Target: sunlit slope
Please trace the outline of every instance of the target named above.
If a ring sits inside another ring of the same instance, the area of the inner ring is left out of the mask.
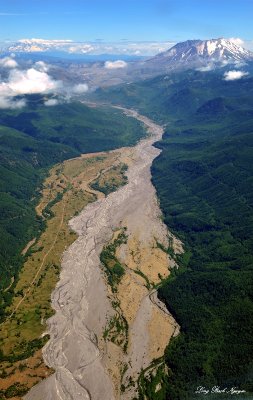
[[[38,96],[31,96],[27,107],[19,110],[1,110],[0,121],[0,204],[1,208],[0,221],[0,254],[1,288],[7,287],[12,277],[17,275],[20,266],[23,261],[21,252],[29,240],[35,237],[43,227],[43,221],[36,215],[35,210],[41,183],[49,167],[63,160],[85,153],[101,151],[134,144],[145,134],[142,126],[133,119],[125,116],[117,110],[107,109],[91,109],[80,103],[73,103],[58,105],[54,107],[45,107],[42,103],[42,99]],[[10,303],[12,295],[12,289],[7,292],[2,293],[3,299],[0,308],[2,314],[5,305]]]

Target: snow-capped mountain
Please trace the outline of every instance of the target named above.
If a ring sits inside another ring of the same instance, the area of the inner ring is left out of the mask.
[[[72,44],[72,40],[56,40],[36,39],[22,39],[17,42],[11,45],[6,49],[8,52],[12,52],[14,53],[18,52],[25,53],[46,52],[54,50],[60,50],[64,49]]]
[[[201,65],[212,62],[217,63],[242,62],[253,61],[253,53],[240,46],[234,42],[223,38],[218,39],[204,40],[190,40],[183,42],[177,44],[170,49],[153,57],[146,62],[148,64],[157,64],[161,66],[175,67],[178,66],[191,66],[192,64]]]

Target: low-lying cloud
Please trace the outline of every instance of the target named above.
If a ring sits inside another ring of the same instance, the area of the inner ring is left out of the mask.
[[[6,68],[17,68],[18,65],[16,61],[11,57],[5,57],[1,59],[0,60],[0,66]]]
[[[196,70],[202,72],[209,72],[214,70],[215,66],[212,64],[208,64],[208,65],[197,68]]]
[[[89,44],[77,44],[79,45],[74,45],[69,47],[68,50],[69,53],[74,54],[86,54],[91,52],[95,50],[94,46],[93,46]]]
[[[48,65],[44,62],[43,61],[39,61],[34,64],[34,68],[35,68],[40,71],[43,72],[47,72],[49,69]]]
[[[244,42],[241,38],[237,38],[231,37],[233,38],[229,38],[229,41],[237,45],[238,46],[242,46],[240,47],[244,46]]]
[[[57,80],[48,74],[49,67],[45,62],[41,61],[35,62],[29,69],[20,69],[17,62],[10,57],[6,57],[1,59],[0,60],[0,66],[5,67],[10,69],[8,77],[4,81],[0,82],[0,108],[20,108],[26,106],[26,100],[22,96],[34,94],[51,95],[55,95],[63,99],[69,100],[72,96],[84,93],[88,91],[88,85],[84,83],[77,84],[71,86],[59,80]],[[54,98],[49,98],[43,103],[47,106],[53,106],[58,104],[59,100]]]
[[[29,68],[28,70],[24,71],[16,69],[12,70],[9,75],[9,79],[7,83],[2,83],[0,87],[0,92],[1,94],[1,89],[8,90],[11,96],[15,96],[20,95],[41,93],[42,94],[54,92],[60,89],[63,84],[59,81],[55,81],[45,72],[40,71],[34,68]]]
[[[107,69],[118,69],[127,67],[127,63],[125,61],[121,60],[116,60],[118,61],[106,61],[104,67]]]
[[[84,93],[88,91],[88,85],[84,83],[85,84],[78,84],[73,87],[73,93],[78,94]]]
[[[59,101],[56,99],[49,99],[45,101],[44,104],[44,105],[49,106],[55,106],[59,104]]]
[[[26,104],[26,103],[25,99],[16,100],[8,97],[2,96],[0,93],[0,109],[14,109],[23,108]]]
[[[224,80],[229,81],[237,80],[242,78],[248,75],[248,72],[237,70],[232,70],[224,73]]]

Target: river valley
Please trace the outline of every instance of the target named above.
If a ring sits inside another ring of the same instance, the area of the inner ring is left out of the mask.
[[[175,253],[180,253],[182,249],[181,243],[169,233],[163,223],[154,187],[151,182],[150,165],[161,152],[152,145],[163,136],[163,128],[147,118],[132,110],[121,109],[131,118],[136,118],[144,124],[148,132],[148,137],[142,140],[133,148],[120,149],[120,161],[128,165],[127,177],[128,183],[108,196],[86,206],[83,211],[69,222],[71,229],[78,234],[78,238],[64,253],[62,258],[60,279],[52,295],[52,305],[55,311],[54,316],[49,319],[47,332],[51,336],[43,351],[43,356],[46,364],[55,370],[55,373],[35,386],[24,398],[28,400],[46,400],[90,399],[94,400],[133,399],[137,394],[137,383],[140,372],[149,366],[153,360],[162,356],[165,348],[172,336],[178,334],[179,328],[176,322],[157,298],[155,286],[169,275],[169,267],[174,267],[174,262],[163,249],[167,248],[171,240]],[[124,268],[124,274],[118,282],[116,289],[108,285],[100,260],[100,254],[108,243],[114,243],[123,231],[126,239],[115,248],[115,257]],[[123,325],[124,329],[116,328]]]

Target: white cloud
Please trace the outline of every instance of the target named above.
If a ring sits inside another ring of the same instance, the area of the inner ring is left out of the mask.
[[[21,99],[17,100],[15,97],[30,94],[43,93],[41,94],[52,93],[60,93],[63,85],[61,81],[56,81],[46,73],[46,64],[42,62],[38,62],[34,64],[34,66],[25,70],[21,70],[16,68],[18,65],[14,59],[10,58],[2,62],[10,64],[10,61],[15,61],[16,65],[12,64],[12,68],[9,73],[7,80],[0,82],[0,108],[19,108],[23,107],[26,103],[25,99]]]
[[[75,53],[84,54],[89,53],[95,50],[95,47],[89,44],[80,44],[82,45],[77,45],[69,47],[68,50],[69,53]]]
[[[18,40],[19,43],[32,44],[38,44],[49,45],[56,44],[61,45],[68,44],[73,42],[72,40],[64,39],[65,40],[59,39],[50,40],[38,38],[33,38],[31,39],[22,39]]]
[[[16,68],[18,65],[16,61],[11,57],[5,57],[1,59],[0,60],[0,66],[4,67],[5,68]]]
[[[251,40],[245,40],[244,45],[244,47],[248,50],[253,51],[253,41]]]
[[[232,71],[225,72],[224,77],[225,80],[228,81],[240,79],[243,77],[247,76],[248,74],[247,72],[235,70],[230,70]]]
[[[242,68],[248,65],[247,64],[247,63],[243,61],[235,60],[234,65],[235,68]]]
[[[118,61],[106,61],[104,67],[107,69],[115,69],[124,68],[128,65],[127,64],[126,62],[121,60],[116,60]]]
[[[233,38],[229,38],[229,41],[239,46],[244,46],[244,41],[240,38],[235,38],[231,37]]]
[[[74,86],[72,92],[76,94],[79,94],[84,93],[88,91],[88,85],[84,83],[85,84],[78,84]]]
[[[46,72],[41,72],[34,68],[29,68],[28,70],[24,71],[19,70],[15,69],[10,72],[9,79],[7,85],[11,92],[13,92],[13,95],[18,95],[40,93],[48,93],[53,92],[58,90],[62,84],[60,81],[56,81],[51,78]]]
[[[198,68],[195,70],[202,72],[209,72],[213,70],[214,68],[214,67],[212,64],[208,64],[208,65]]]
[[[161,53],[166,51],[167,49],[165,47],[161,47],[158,49],[158,53]]]
[[[57,99],[49,99],[45,101],[44,104],[44,105],[49,106],[54,106],[60,103],[58,101]]]
[[[0,109],[7,109],[5,108],[15,109],[24,107],[26,104],[26,103],[25,99],[16,100],[16,101],[10,98],[6,97],[1,97],[1,94],[0,97]]]
[[[152,56],[164,51],[165,51],[172,47],[172,46],[176,43],[167,41],[168,42],[133,42],[125,41],[122,43],[112,43],[111,46],[111,50],[108,52],[111,54],[123,54],[143,56]],[[103,44],[101,45],[100,46],[100,53],[102,52],[104,44]]]
[[[49,68],[46,63],[42,61],[39,61],[34,64],[34,69],[35,67],[38,71],[43,72],[47,72]]]
[[[221,62],[222,66],[226,66],[230,64],[234,64],[234,60],[226,60],[225,59],[221,60]]]
[[[51,94],[62,97],[60,99],[70,100],[73,95],[84,93],[88,91],[88,86],[86,83],[82,83],[71,85],[55,79],[51,77],[48,73],[49,66],[43,61],[36,62],[30,67],[25,70],[18,69],[13,67],[9,72],[8,78],[4,81],[0,82],[0,108],[18,108],[22,107],[26,104],[26,100],[23,98],[17,100],[17,96],[24,96],[30,94]],[[43,103],[47,106],[55,106],[59,101],[55,98],[49,99]],[[8,61],[16,61],[11,58],[3,61],[3,64]],[[17,62],[14,67],[18,67]]]

